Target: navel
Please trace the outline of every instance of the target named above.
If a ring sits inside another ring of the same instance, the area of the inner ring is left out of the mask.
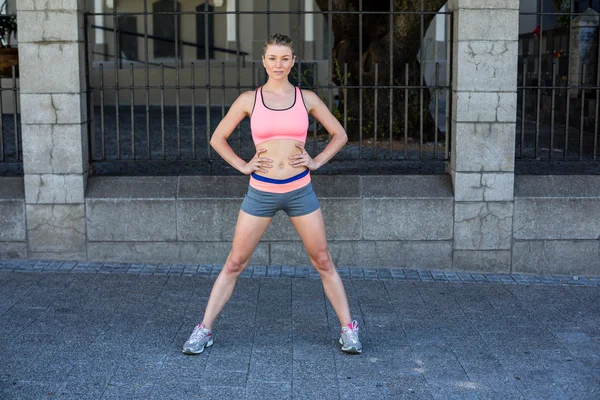
[[[280,169],[283,169],[285,167],[284,163],[280,163],[279,166]]]

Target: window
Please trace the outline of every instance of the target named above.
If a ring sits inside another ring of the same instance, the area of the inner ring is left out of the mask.
[[[137,60],[138,56],[138,48],[137,37],[130,33],[137,33],[137,21],[135,16],[119,16],[118,21],[118,26],[119,34],[118,38],[120,59]]]
[[[181,25],[179,15],[153,14],[153,34],[159,38],[154,40],[154,51],[153,53],[155,58],[170,58],[175,57],[175,39],[176,35],[175,26],[176,26],[175,22],[177,21],[177,37],[181,41],[180,30]],[[159,0],[153,4],[153,13],[180,11],[181,10],[180,3],[177,1],[177,8],[175,11],[175,2],[172,0]],[[181,45],[179,48],[179,54],[181,54]]]
[[[208,5],[208,10],[209,14],[205,14],[205,4],[203,3],[196,7],[197,14],[196,15],[196,41],[199,47],[197,47],[197,59],[205,59],[206,54],[205,49],[206,43],[208,43],[209,50],[209,59],[214,59],[214,14],[210,13],[214,11],[213,5]],[[206,40],[206,24],[208,21],[208,42]]]

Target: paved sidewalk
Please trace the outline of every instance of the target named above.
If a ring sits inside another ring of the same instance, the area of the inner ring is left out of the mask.
[[[341,270],[353,318],[358,320],[364,353],[355,356],[342,353],[338,342],[340,324],[324,293],[319,276],[310,269],[275,266],[249,268],[238,281],[233,295],[214,325],[215,344],[199,356],[183,356],[180,347],[200,320],[219,266],[103,264],[22,260],[0,262],[0,399],[452,399],[600,399],[600,283],[598,277],[571,277],[459,273],[409,270],[352,268]]]

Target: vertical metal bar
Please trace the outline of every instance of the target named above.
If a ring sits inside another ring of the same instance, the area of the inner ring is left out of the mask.
[[[236,87],[237,85],[238,97],[241,93],[241,82],[240,59],[240,23],[240,17],[239,0],[235,0],[236,2],[236,60],[237,82]],[[242,155],[241,154],[242,150],[242,136],[241,127],[239,123],[237,127],[238,137],[238,154]]]
[[[378,91],[377,87],[378,83],[378,63],[375,63],[374,80],[374,124],[373,139],[374,137],[373,150],[372,159],[376,159],[377,147],[377,139],[378,117]]]
[[[540,30],[538,40],[538,45],[537,86],[536,113],[536,129],[534,151],[534,158],[537,158],[539,144],[540,124],[541,91],[540,86],[541,86],[542,60],[542,48],[543,26],[543,15],[538,14],[539,20],[539,24]],[[539,5],[541,14],[544,10],[544,4],[543,0],[540,0]]]
[[[271,34],[271,25],[270,16],[271,18],[270,11],[270,0],[267,0],[267,12],[266,10],[267,18],[267,36],[269,37]]]
[[[438,53],[437,36],[438,32],[437,23],[437,19],[442,17],[440,14],[436,14],[432,22],[434,25],[433,50],[433,58],[435,65],[435,109],[434,114],[435,118],[434,125],[434,140],[433,155],[433,159],[437,159],[437,153],[438,131],[438,120],[439,114],[438,110],[439,104],[439,75],[440,65],[438,61]]]
[[[150,98],[149,89],[149,74],[148,61],[149,57],[148,48],[148,23],[147,0],[144,0],[144,58],[145,80],[145,100],[146,122],[146,135],[147,155],[147,159],[150,160],[151,158],[150,130],[150,115],[149,96]]]
[[[595,108],[594,127],[594,133],[593,156],[593,160],[596,160],[597,155],[598,135],[598,122],[599,112],[600,92],[598,88],[600,87],[600,57],[597,57],[597,74],[595,94],[596,94]],[[600,40],[598,40],[597,54],[600,55]]]
[[[392,87],[394,83],[393,78],[393,73],[394,69],[393,64],[393,49],[394,27],[394,0],[390,0],[389,29],[390,34],[389,41],[389,86],[390,84],[389,93],[389,157],[391,161],[393,154],[393,89]]]
[[[363,49],[362,30],[362,16],[363,7],[362,0],[359,0],[359,52],[358,50],[359,57],[358,61],[359,65],[359,159],[362,160],[363,156],[363,122],[362,115],[363,103],[362,101],[363,91],[362,87],[363,83],[362,56]]]
[[[166,159],[165,148],[165,123],[164,100],[164,65],[162,62],[160,65],[160,94],[161,116],[161,134],[162,156],[162,160]]]
[[[333,47],[332,45],[333,41],[332,24],[333,24],[332,20],[333,12],[332,14],[333,6],[333,0],[328,0],[328,14],[327,18],[328,24],[328,28],[326,33],[327,37],[327,41],[329,48],[327,49],[328,59],[328,78],[327,80],[329,88],[329,107],[330,111],[333,110],[333,83],[332,72],[333,64],[332,51]],[[345,144],[346,151],[347,153],[347,144]],[[314,48],[314,41],[313,46]],[[339,71],[339,64],[338,69]]]
[[[119,67],[120,54],[116,51],[118,51],[118,42],[117,38],[118,34],[117,9],[117,4],[114,4],[113,11],[113,37],[115,53],[114,56],[114,68],[113,66],[115,93],[115,101],[116,123],[116,144],[117,160],[121,160],[120,145],[120,118],[119,109],[120,105],[119,98]]]
[[[318,75],[316,67],[316,62],[313,62],[313,75],[315,83],[315,92],[319,94],[319,86]],[[316,148],[315,152],[319,152],[320,150],[318,146],[317,135],[317,122],[316,118],[313,118],[314,122],[313,137]],[[326,142],[328,141],[326,138]]]
[[[0,161],[5,161],[4,141],[4,137],[3,110],[2,92],[3,93],[1,78],[0,80]]]
[[[585,82],[586,66],[585,62],[582,66],[582,73],[580,83],[581,81],[581,100],[580,121],[579,144],[579,152],[578,159],[580,160],[582,159],[583,149],[584,122],[584,118],[585,96]]]
[[[252,63],[252,89],[255,90],[256,90],[256,63],[254,60]]]
[[[519,158],[524,158],[524,146],[525,136],[526,104],[526,87],[527,81],[526,82],[527,65],[525,61],[523,64],[523,69],[522,73],[523,79],[522,107],[521,116],[521,138],[520,145]]]
[[[195,97],[196,93],[195,74],[195,65],[193,61],[191,63],[191,87],[192,85],[191,92],[191,130],[192,152],[192,159],[196,160],[196,152],[195,131],[196,133],[195,124],[195,101],[196,103]]]
[[[445,18],[446,20],[446,32],[445,36],[446,44],[446,68],[445,93],[446,107],[445,111],[446,115],[445,122],[445,147],[444,151],[445,156],[445,160],[449,160],[450,150],[450,142],[452,139],[451,130],[452,106],[451,108],[452,100],[452,90],[451,81],[453,73],[452,67],[453,61],[452,63],[453,33],[453,14],[446,14]]]
[[[302,48],[301,32],[303,27],[302,20],[301,21],[302,0],[297,0],[297,6],[298,10],[297,15],[298,20],[297,23],[297,28],[298,32],[297,37],[299,53],[297,57],[296,64],[297,62],[297,67],[298,79],[297,77],[298,86],[302,86],[302,75],[301,70],[302,64],[301,60],[303,55]]]
[[[439,96],[439,77],[440,65],[436,60],[435,67],[435,101],[434,120],[435,118],[434,125],[434,137],[433,158],[437,160],[437,154],[438,132],[438,118]]]
[[[15,64],[11,66],[12,81],[12,85],[13,105],[14,103],[13,112],[13,123],[15,146],[15,159],[18,161],[23,157],[18,154],[20,153],[19,138],[19,124],[17,111],[18,103],[16,87],[17,87],[16,80],[16,69]],[[0,102],[2,101],[1,96],[1,91],[0,94]],[[0,114],[0,119],[2,118],[2,114]]]
[[[130,63],[130,99],[131,121],[131,153],[132,151],[131,158],[133,160],[135,160],[135,114],[134,110],[135,106],[134,81],[134,67],[133,63]]]
[[[99,66],[100,93],[100,100],[101,122],[101,160],[106,160],[105,137],[105,125],[104,106],[105,102],[104,101],[104,86],[103,67],[103,63],[100,63]]]
[[[567,98],[566,99],[566,110],[565,129],[564,144],[564,148],[563,159],[565,159],[566,161],[567,156],[568,144],[569,128],[569,124],[570,102],[570,84],[568,83],[566,87]],[[569,80],[569,78],[566,79]]]
[[[405,65],[405,92],[404,101],[405,105],[404,120],[404,158],[408,160],[408,120],[409,98],[409,93],[408,89],[409,83],[409,65],[407,62]]]
[[[564,143],[564,150],[563,159],[567,160],[568,146],[569,127],[570,121],[569,115],[570,111],[570,92],[569,88],[571,84],[570,72],[571,70],[571,55],[573,50],[572,39],[572,18],[569,14],[569,46],[568,53],[569,51],[568,64],[567,71],[569,71],[567,75],[566,98],[567,103],[566,106],[565,136]],[[569,12],[572,13],[574,12],[574,4],[572,0],[570,2],[570,8]]]
[[[556,62],[552,62],[552,85],[551,94],[552,92],[551,101],[551,121],[550,138],[550,142],[549,159],[552,159],[552,153],[554,146],[554,139],[555,117],[555,106],[556,100],[555,102],[556,92],[556,73],[557,73],[556,69],[557,67]]]
[[[210,161],[212,150],[210,145],[211,133],[211,85],[210,72],[211,66],[210,62],[209,41],[209,18],[208,9],[209,1],[204,1],[204,11],[205,41],[204,45],[205,51],[205,84],[206,106],[206,135],[207,153],[207,157]]]
[[[84,13],[84,23],[83,27],[84,31],[84,65],[86,77],[86,107],[87,113],[86,124],[87,130],[86,135],[88,135],[88,149],[87,149],[89,160],[95,160],[95,133],[92,129],[92,114],[91,109],[93,109],[91,92],[90,87],[89,48],[88,25],[87,14]],[[0,111],[0,120],[2,115]]]
[[[348,82],[347,63],[344,63],[343,73],[344,73],[343,81],[343,85],[344,107],[344,115],[343,120],[344,130],[347,131],[347,112],[348,96],[347,92],[348,92],[347,88]],[[344,150],[345,150],[345,159],[348,159],[348,147],[346,143]]]
[[[221,61],[221,80],[222,96],[221,113],[221,117],[222,119],[225,115],[225,98],[226,94],[225,83],[225,63]]]
[[[419,109],[420,131],[419,159],[422,158],[424,126],[424,117],[423,113],[424,101],[424,93],[423,89],[424,83],[424,48],[425,50],[424,41],[424,0],[421,0],[420,5],[421,5],[420,24],[420,49],[421,49],[419,53],[420,57],[420,64],[419,68],[420,72],[419,85],[422,87],[419,89],[420,107]]]
[[[180,128],[180,94],[179,81],[180,83],[179,74],[180,61],[179,56],[179,34],[178,29],[179,11],[178,9],[179,1],[174,1],[174,16],[175,38],[174,45],[175,43],[175,58],[176,92],[176,121],[177,159],[181,159],[181,151]]]

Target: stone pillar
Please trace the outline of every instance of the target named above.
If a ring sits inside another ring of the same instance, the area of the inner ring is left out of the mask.
[[[452,83],[452,137],[451,158],[447,169],[451,175],[454,191],[454,236],[453,265],[455,269],[509,272],[511,267],[512,227],[514,204],[514,154],[516,121],[519,0],[452,0],[447,4],[454,15],[453,72]]]
[[[78,259],[86,259],[86,232],[84,198],[88,169],[88,150],[86,124],[84,41],[83,20],[84,0],[47,1],[35,0],[19,0],[17,4],[19,36],[20,92],[28,253],[30,258],[44,257]]]

